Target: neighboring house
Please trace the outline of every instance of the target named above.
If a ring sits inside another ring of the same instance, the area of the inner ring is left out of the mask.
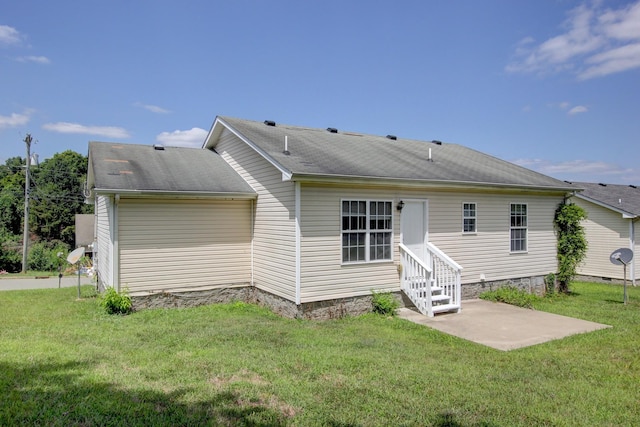
[[[75,214],[75,247],[84,247],[87,255],[91,256],[93,252],[93,248],[95,228],[94,214]]]
[[[620,185],[597,183],[573,182],[575,186],[584,190],[575,195],[571,200],[586,210],[588,218],[583,222],[588,242],[588,248],[585,260],[578,268],[578,274],[594,279],[612,280],[610,279],[624,280],[624,270],[622,266],[612,264],[609,258],[612,252],[620,248],[630,248],[634,253],[634,258],[627,268],[627,279],[631,279],[634,285],[636,280],[640,277],[640,272],[638,259],[640,244],[636,238],[638,231],[636,226],[640,215],[640,189],[633,185]]]
[[[462,298],[475,297],[481,290],[507,283],[538,291],[543,289],[543,276],[556,270],[556,242],[553,227],[554,209],[574,190],[574,186],[462,146],[434,141],[428,142],[339,131],[217,117],[201,150],[181,148],[158,150],[153,147],[90,142],[88,183],[96,199],[99,279],[104,286],[127,287],[134,297],[181,294],[185,290],[248,288],[252,298],[272,306],[277,312],[294,317],[327,317],[366,311],[373,291],[403,292],[424,314],[460,310]]]

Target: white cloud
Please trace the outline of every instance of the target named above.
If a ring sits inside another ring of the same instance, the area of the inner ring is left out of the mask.
[[[176,130],[172,132],[163,132],[156,137],[156,140],[164,145],[171,146],[200,148],[209,132],[203,129],[195,127],[189,130]]]
[[[565,101],[563,102],[562,102],[558,104],[559,108],[565,110],[563,109],[567,109],[570,105],[570,103]]]
[[[626,184],[640,182],[640,170],[631,168],[624,168],[615,164],[601,161],[577,160],[555,162],[543,159],[517,159],[512,162],[521,166],[561,179],[572,181],[595,182],[602,182]]]
[[[43,56],[22,56],[15,59],[19,62],[33,62],[43,64],[48,64],[51,62],[47,57]]]
[[[63,122],[58,122],[56,123],[48,123],[43,125],[43,129],[59,133],[76,134],[82,134],[106,137],[109,138],[115,138],[120,139],[130,137],[129,133],[123,128],[119,127],[103,126],[88,126],[75,123]]]
[[[0,129],[15,127],[19,126],[24,125],[29,122],[31,115],[35,110],[31,109],[26,109],[22,114],[14,113],[8,116],[4,116],[0,115]]]
[[[515,48],[514,60],[505,67],[506,72],[529,72],[543,74],[552,72],[569,71],[575,74],[582,80],[599,77],[632,69],[640,68],[640,0],[636,0],[633,4],[615,10],[602,8],[602,2],[596,1],[590,4],[583,4],[570,11],[564,24],[565,32],[548,39],[537,45],[528,37],[520,41]]]
[[[155,105],[145,104],[138,102],[132,104],[137,107],[143,108],[151,112],[159,114],[165,114],[170,113],[170,111],[161,107]]]
[[[8,26],[4,25],[0,25],[0,44],[9,45],[19,44],[23,38],[19,32],[15,28]]]
[[[580,106],[576,106],[570,109],[567,114],[572,115],[583,113],[584,113],[588,111],[587,107],[579,105]]]

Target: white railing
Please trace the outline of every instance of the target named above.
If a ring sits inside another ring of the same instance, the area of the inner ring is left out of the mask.
[[[401,288],[421,313],[426,315],[433,316],[432,311],[431,287],[432,277],[432,269],[415,255],[408,247],[401,243],[399,246],[400,251],[401,273]]]
[[[439,294],[450,297],[447,306],[456,308],[460,312],[461,302],[461,275],[462,267],[434,245],[430,243],[426,243],[427,256],[428,262],[426,263],[421,260],[407,247],[402,242],[399,246],[401,269],[401,288],[421,313],[430,317],[434,315],[432,287],[440,288]]]
[[[442,288],[442,293],[450,297],[450,304],[461,306],[461,277],[462,267],[433,244],[427,241],[426,246],[435,280],[435,285]]]

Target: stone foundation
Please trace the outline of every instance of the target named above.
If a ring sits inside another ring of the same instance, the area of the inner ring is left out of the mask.
[[[498,288],[512,286],[510,287],[515,287],[525,292],[544,296],[545,290],[544,276],[532,276],[534,277],[529,277],[492,281],[485,281],[468,284],[463,284],[461,290],[462,296],[462,300],[478,298],[481,293],[498,289]]]
[[[260,305],[268,308],[278,315],[289,318],[317,320],[325,320],[360,315],[372,311],[372,296],[368,295],[304,303],[299,305],[291,301],[254,287],[246,286],[224,288],[165,291],[154,293],[132,295],[133,309],[138,310],[152,308],[192,307],[203,305],[240,301]],[[501,287],[512,286],[527,292],[539,295],[543,295],[545,291],[544,276],[494,281],[486,281],[462,285],[462,299],[476,299],[483,292],[497,289]],[[393,293],[401,307],[413,307],[412,302],[400,291]]]
[[[220,303],[227,303],[239,301],[246,301],[250,288],[246,287],[233,287],[229,288],[220,288],[204,290],[178,291],[167,291],[152,293],[141,295],[132,295],[131,297],[134,310],[138,310],[152,308],[177,308],[192,307]]]
[[[179,291],[165,291],[161,292],[135,295],[131,296],[134,310],[161,308],[192,307],[218,303],[228,303],[238,301],[255,304],[268,308],[278,315],[289,318],[316,320],[325,320],[360,315],[372,311],[372,296],[370,295],[305,303],[298,305],[286,299],[253,287],[220,288],[203,290]],[[393,293],[402,307],[413,304],[400,292]]]

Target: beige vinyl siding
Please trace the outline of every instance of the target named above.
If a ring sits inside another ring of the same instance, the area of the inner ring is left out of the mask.
[[[98,280],[103,287],[114,286],[114,281],[113,272],[114,268],[113,264],[114,260],[113,247],[113,234],[114,230],[112,226],[113,212],[114,207],[110,196],[98,195],[96,198],[96,238],[97,246],[95,256],[97,259],[97,268]]]
[[[301,303],[370,294],[372,290],[383,291],[399,291],[398,258],[397,246],[399,241],[398,231],[401,220],[395,208],[396,192],[389,191],[340,188],[302,185],[301,192]],[[342,199],[357,200],[393,201],[393,230],[392,261],[378,261],[368,263],[342,264],[341,221],[341,203]]]
[[[120,284],[131,292],[186,289],[204,287],[248,286],[251,278],[250,221],[250,201],[204,200],[123,199],[119,203]]]
[[[599,277],[624,279],[624,271],[622,266],[615,265],[610,262],[609,257],[614,250],[624,247],[628,248],[630,244],[629,233],[629,219],[623,219],[622,214],[581,199],[573,198],[574,203],[586,210],[588,218],[583,223],[588,243],[587,255],[584,261],[578,268],[578,274]],[[627,277],[631,279],[631,269],[627,268]],[[636,278],[638,273],[636,266]]]
[[[430,198],[429,235],[430,241],[446,253],[463,267],[462,283],[475,283],[481,281],[481,274],[488,281],[543,275],[557,271],[556,250],[556,240],[553,228],[553,218],[556,207],[562,200],[562,196],[471,193],[433,193]],[[526,204],[528,221],[527,234],[527,251],[523,253],[510,253],[510,207],[511,203]],[[476,202],[477,210],[477,232],[468,234],[462,233],[462,202]]]
[[[295,266],[295,190],[294,183],[282,180],[281,172],[245,143],[229,131],[225,129],[215,149],[245,180],[259,194],[255,203],[253,247],[254,259],[254,286],[295,302],[296,293]]]
[[[549,196],[448,192],[386,189],[350,188],[330,186],[302,185],[301,194],[301,250],[301,301],[306,302],[368,294],[373,290],[399,291],[399,260],[398,245],[400,241],[400,215],[396,208],[397,202],[403,199],[428,199],[428,239],[463,267],[463,283],[479,282],[482,273],[487,281],[543,275],[556,270],[555,239],[553,228],[553,217],[556,206],[563,200],[561,196]],[[393,262],[388,262],[342,265],[340,212],[342,199],[393,200]],[[528,253],[510,253],[510,203],[526,203],[528,207]],[[477,209],[477,233],[462,233],[462,206],[464,202],[475,202]]]

